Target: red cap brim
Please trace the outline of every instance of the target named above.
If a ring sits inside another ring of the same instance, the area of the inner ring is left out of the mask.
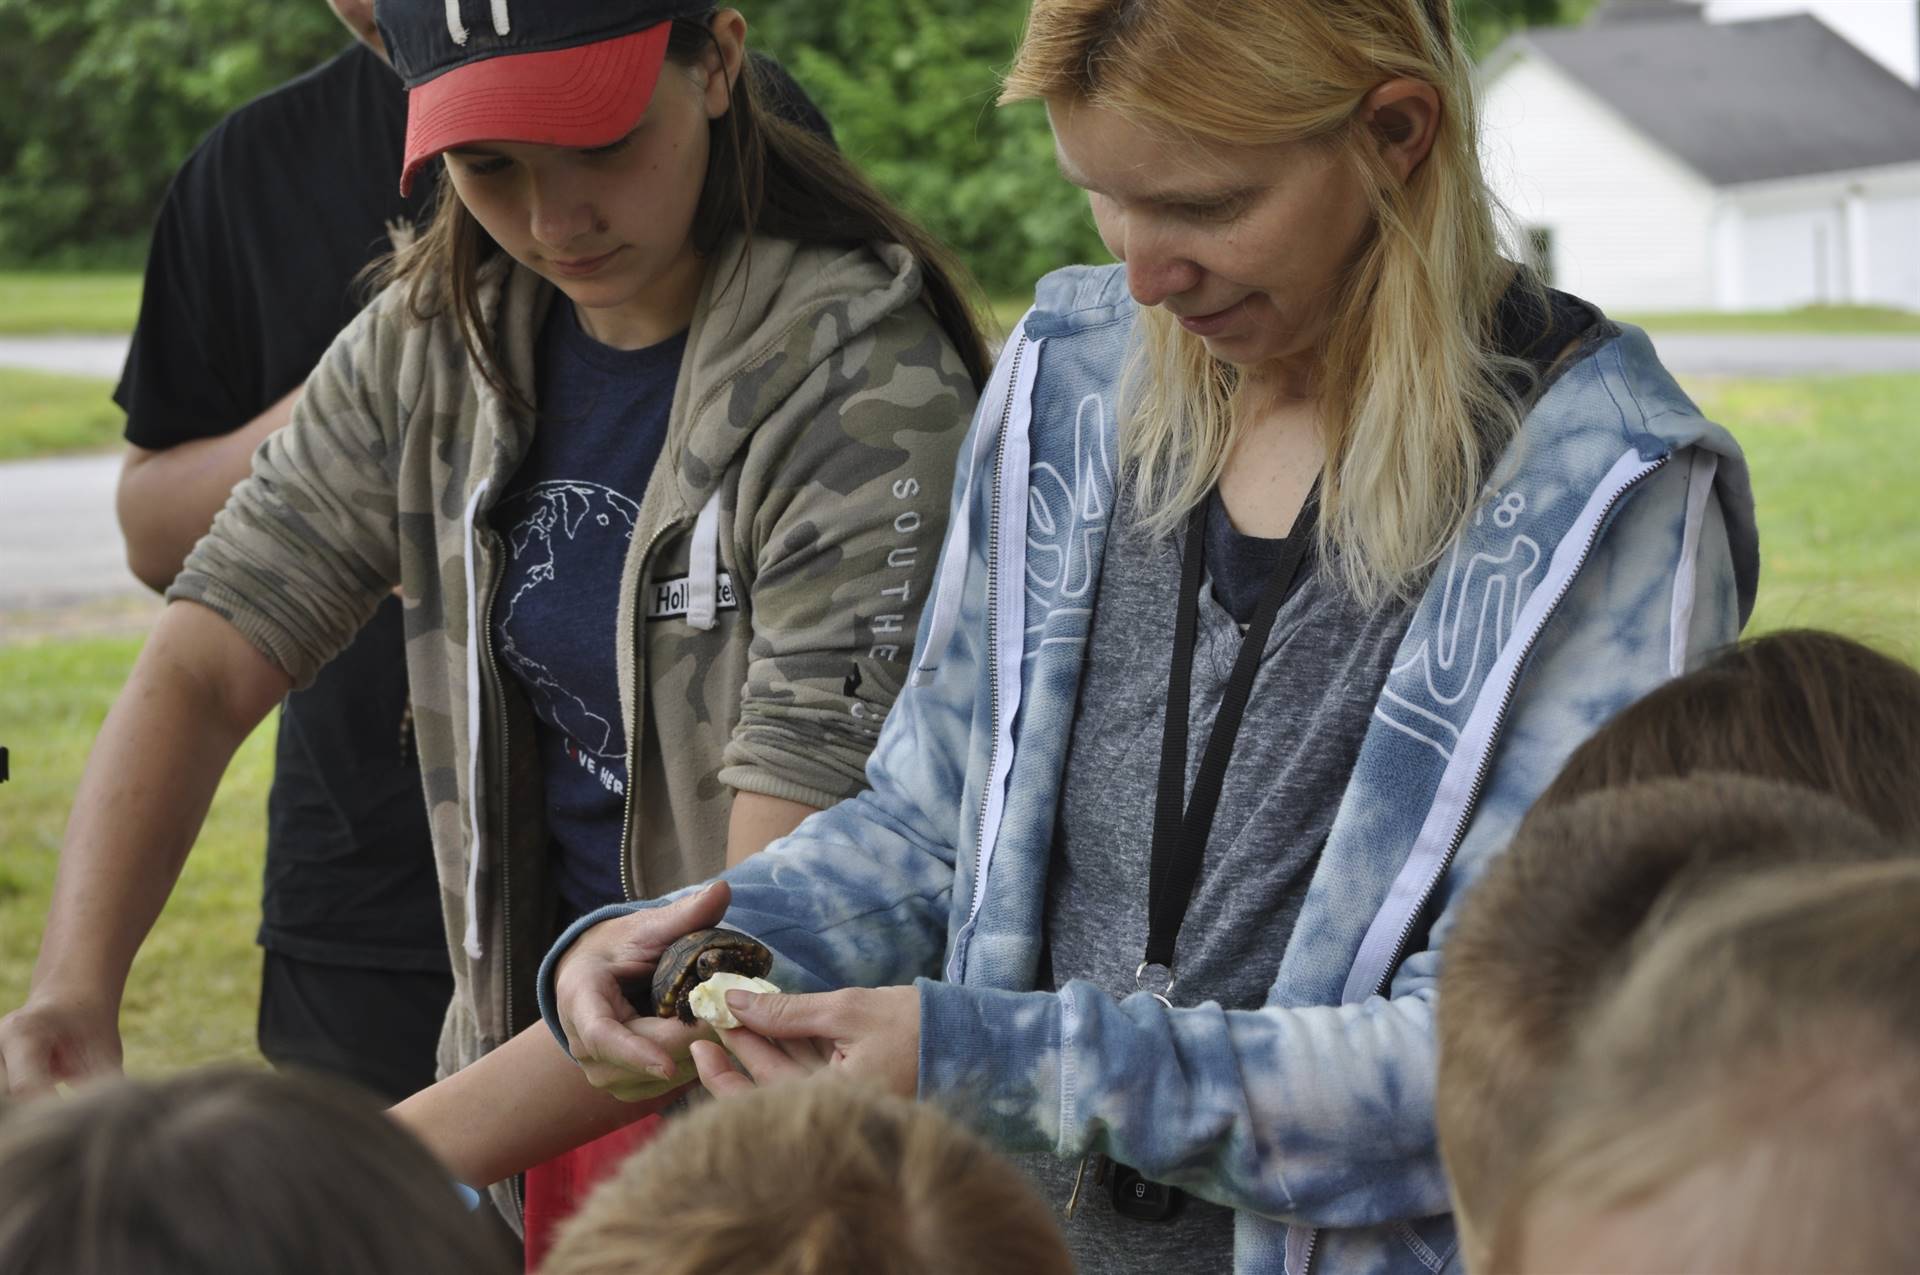
[[[658,81],[672,24],[666,21],[637,33],[562,50],[497,56],[456,68],[409,91],[405,160],[399,188],[404,198],[419,167],[445,150],[483,141],[512,142],[586,149],[610,144],[632,131],[645,111]]]

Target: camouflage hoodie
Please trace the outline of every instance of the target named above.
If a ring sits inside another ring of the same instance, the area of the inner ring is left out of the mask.
[[[920,266],[898,246],[831,248],[761,238],[717,251],[691,323],[663,452],[642,500],[622,575],[616,652],[627,740],[640,742],[628,787],[621,870],[630,898],[650,898],[721,870],[733,791],[755,792],[824,807],[857,792],[881,721],[905,679],[912,638],[944,532],[954,460],[976,397],[962,361],[923,303]],[[530,445],[534,422],[477,375],[451,318],[412,319],[401,289],[389,289],[340,335],[309,381],[288,428],[271,438],[168,594],[215,609],[301,686],[344,645],[396,583],[405,595],[408,675],[457,990],[440,1046],[442,1072],[464,1067],[537,1017],[532,978],[553,934],[544,803],[531,706],[484,641],[507,553],[486,519]],[[556,292],[541,278],[501,257],[483,270],[481,296],[512,383],[532,398],[536,336]]]

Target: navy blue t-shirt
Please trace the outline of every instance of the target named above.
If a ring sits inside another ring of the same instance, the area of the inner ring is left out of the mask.
[[[496,647],[503,673],[517,679],[532,701],[545,780],[548,824],[557,849],[556,888],[571,912],[584,912],[625,897],[618,864],[629,768],[615,657],[619,584],[643,495],[664,443],[685,333],[648,348],[621,351],[598,342],[582,330],[574,306],[558,297],[542,329],[536,359],[539,411],[533,444],[490,520],[509,548],[508,568],[493,610]]]

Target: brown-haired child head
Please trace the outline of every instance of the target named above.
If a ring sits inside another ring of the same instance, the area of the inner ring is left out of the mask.
[[[1920,925],[1920,860],[1779,869],[1730,882],[1681,906],[1638,944],[1633,966],[1583,1026],[1532,1159],[1502,1208],[1491,1266],[1504,1272],[1564,1270],[1571,1253],[1587,1268],[1766,1275],[1805,1271],[1894,1271],[1913,1265],[1910,1205],[1920,1194]]]
[[[1920,692],[1920,671],[1845,636],[1817,630],[1790,630],[1740,642],[1696,670],[1656,688],[1617,715],[1572,754],[1537,805],[1550,808],[1591,791],[1646,779],[1677,777],[1703,771],[1723,771],[1775,779],[1831,794],[1893,836],[1920,836]]]
[[[1659,908],[1727,876],[1781,864],[1849,862],[1901,854],[1872,824],[1831,797],[1786,784],[1739,775],[1705,774],[1598,790],[1530,813],[1510,846],[1477,883],[1445,948],[1438,1012],[1439,1064],[1435,1115],[1468,1265],[1481,1269],[1490,1227],[1533,1141],[1581,1020],[1624,971],[1633,940]]]
[[[707,1105],[674,1122],[595,1193],[564,1229],[543,1268],[543,1275],[624,1275],[641,1269],[655,1275],[819,1275],[855,1271],[868,1275],[1070,1275],[1071,1263],[1053,1215],[1011,1164],[929,1106],[823,1078],[769,1088]]]
[[[82,1088],[71,1097],[12,1107],[0,1124],[0,1269],[13,1275],[502,1275],[514,1269],[509,1255],[461,1201],[451,1180],[430,1154],[357,1092],[324,1079],[215,1068],[161,1080],[113,1080]]]

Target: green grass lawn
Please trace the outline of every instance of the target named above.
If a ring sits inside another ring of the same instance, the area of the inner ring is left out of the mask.
[[[119,448],[125,417],[110,397],[113,383],[99,379],[6,368],[0,368],[0,462],[66,453]]]
[[[1892,308],[1852,306],[1810,306],[1785,311],[1757,312],[1678,312],[1611,316],[1657,332],[1778,333],[1874,334],[1920,333],[1920,313]]]
[[[140,273],[46,273],[42,272],[0,272],[0,335],[83,334],[128,335],[133,329],[137,315],[142,282]]]
[[[1761,602],[1751,632],[1796,625],[1833,627],[1920,660],[1920,501],[1920,375],[1784,381],[1725,381],[1699,387],[1703,409],[1731,426],[1750,455],[1763,535]],[[124,1024],[131,1066],[152,1072],[222,1058],[251,1058],[259,957],[251,941],[258,922],[258,882],[272,737],[266,726],[249,740],[227,778],[177,893],[135,967]],[[138,647],[122,638],[0,645],[0,741],[13,749],[13,782],[0,787],[0,1008],[11,1008],[23,996],[52,881],[56,847],[89,743]]]
[[[1761,536],[1762,582],[1752,632],[1802,625],[1838,629],[1920,662],[1920,453],[1920,374],[1779,380],[1725,380],[1695,386],[1702,410],[1731,428],[1749,455]]]
[[[167,910],[133,966],[122,1023],[129,1069],[153,1073],[219,1060],[255,1061],[254,1031],[260,959],[252,940],[258,924],[264,797],[271,766],[273,736],[271,718],[239,751]],[[0,1011],[13,1009],[23,999],[43,924],[68,808],[91,741],[140,647],[134,639],[93,639],[0,645],[0,742],[11,750],[11,781],[0,786]]]

